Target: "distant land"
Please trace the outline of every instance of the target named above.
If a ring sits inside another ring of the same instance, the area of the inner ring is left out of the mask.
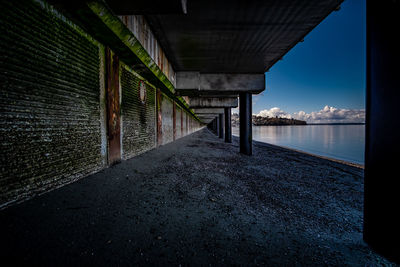
[[[252,124],[256,126],[272,126],[291,125],[307,125],[306,121],[291,119],[275,117],[265,117],[253,115],[252,118]],[[239,126],[239,116],[237,113],[233,113],[231,119],[232,117],[232,126],[237,127]]]
[[[365,123],[353,123],[349,122],[351,123],[306,123],[309,125],[365,125]]]

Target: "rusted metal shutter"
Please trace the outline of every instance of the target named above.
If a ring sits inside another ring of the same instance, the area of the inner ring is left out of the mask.
[[[72,181],[100,169],[104,166],[104,157],[102,153],[102,144],[100,115],[99,46],[87,38],[70,22],[43,4],[31,1],[0,1],[0,8],[0,159],[1,163],[0,180],[0,204],[38,192]]]
[[[155,107],[156,90],[141,80],[130,70],[123,65],[121,75],[121,80],[122,100],[121,104],[122,118],[122,144],[123,158],[126,159],[134,156],[151,149],[156,146],[156,105]],[[144,89],[140,94],[140,88]]]

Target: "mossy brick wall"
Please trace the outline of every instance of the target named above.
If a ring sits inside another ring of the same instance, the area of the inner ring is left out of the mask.
[[[183,111],[183,121],[182,119],[183,127],[183,136],[187,135],[187,127],[186,123],[187,119],[187,113]]]
[[[102,145],[100,113],[99,45],[88,38],[63,17],[41,2],[23,0],[21,1],[0,1],[0,156],[0,206],[7,202],[25,198],[30,195],[67,183],[96,171],[104,167],[104,159],[102,152]]]
[[[167,96],[163,95],[161,104],[162,118],[162,144],[166,144],[172,142],[173,140],[173,104],[172,102]]]
[[[180,108],[178,106],[176,109],[176,139],[178,139],[182,137],[181,126],[181,114],[182,112]]]
[[[134,156],[151,149],[156,146],[156,109],[155,102],[156,92],[154,88],[146,84],[146,88],[145,101],[142,102],[139,96],[139,83],[141,79],[131,71],[123,66],[121,68],[121,83],[122,97],[121,101],[122,131],[122,144],[123,158],[126,159]]]

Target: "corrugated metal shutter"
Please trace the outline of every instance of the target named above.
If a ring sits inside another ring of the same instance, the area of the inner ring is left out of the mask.
[[[181,109],[177,107],[176,110],[176,139],[178,139],[182,137],[181,124],[181,113],[182,113]]]
[[[187,134],[187,124],[186,126],[187,120],[187,113],[183,111],[182,110],[183,114],[183,122],[182,120],[183,126],[183,136],[186,136]]]
[[[155,101],[156,93],[155,89],[145,84],[146,92],[144,101],[142,102],[139,96],[139,85],[140,79],[129,70],[122,66],[121,80],[122,98],[121,106],[122,118],[122,142],[123,158],[126,159],[134,156],[151,149],[156,146],[156,110]]]
[[[36,190],[41,191],[86,175],[103,167],[103,159],[101,153],[99,67],[99,47],[82,35],[56,13],[34,1],[0,1],[0,141],[1,147],[0,204]]]
[[[173,141],[173,104],[169,98],[164,95],[163,95],[161,107],[162,113],[162,144],[166,144]]]

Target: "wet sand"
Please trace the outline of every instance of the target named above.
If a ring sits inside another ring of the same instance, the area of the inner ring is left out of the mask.
[[[253,151],[254,155],[250,157],[238,153],[238,139],[234,137],[233,144],[227,144],[207,130],[203,130],[151,151],[56,190],[22,203],[0,211],[1,260],[14,265],[18,263],[47,266],[66,265],[126,266],[145,265],[217,265],[319,266],[323,265],[342,266],[369,266],[392,265],[388,261],[371,251],[362,240],[363,196],[363,169],[333,161],[259,142],[254,142]]]

